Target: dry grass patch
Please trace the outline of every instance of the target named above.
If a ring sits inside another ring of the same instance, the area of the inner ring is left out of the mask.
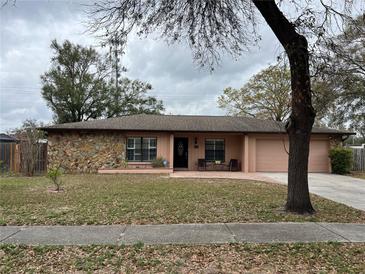
[[[198,246],[181,246],[177,245],[157,246],[146,246],[140,245],[119,247],[113,246],[56,247],[37,247],[15,246],[10,245],[0,246],[0,273],[22,272],[53,273],[75,272],[80,273],[153,273],[157,272],[172,273],[240,273],[244,272],[253,273],[338,273],[363,273],[365,269],[365,244],[360,244],[320,243],[316,244],[242,244]]]
[[[365,173],[363,172],[353,172],[351,175],[354,177],[358,178],[363,179],[365,180]]]
[[[52,225],[57,224],[123,224],[127,223],[140,224],[186,223],[245,222],[310,221],[343,222],[365,222],[365,212],[312,195],[313,204],[317,210],[317,214],[310,216],[305,216],[279,213],[286,199],[286,187],[281,185],[253,181],[214,179],[175,179],[152,175],[68,175],[63,178],[65,191],[61,193],[51,193],[46,190],[50,187],[50,183],[46,178],[40,177],[29,178],[17,177],[0,178],[0,223],[9,225],[40,224]]]

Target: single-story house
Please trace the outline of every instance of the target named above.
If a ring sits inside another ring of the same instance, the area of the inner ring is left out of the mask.
[[[0,133],[0,143],[16,143],[19,141],[14,137],[4,133]]]
[[[169,172],[176,170],[198,170],[203,162],[212,170],[223,168],[232,160],[238,162],[238,169],[244,172],[286,172],[288,165],[288,137],[285,131],[283,123],[244,117],[215,116],[169,115],[152,115],[140,114],[106,119],[60,124],[41,128],[48,133],[48,153],[49,165],[60,165],[69,172],[92,172],[113,170],[128,171],[135,170],[136,172],[152,170],[152,162],[159,157],[163,158],[166,165],[165,169]],[[330,163],[328,155],[330,147],[339,144],[345,136],[352,134],[351,132],[326,128],[313,128],[310,145],[309,172],[330,172]]]

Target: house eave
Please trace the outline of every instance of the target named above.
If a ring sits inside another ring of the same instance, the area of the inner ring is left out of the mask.
[[[48,133],[74,132],[81,132],[85,133],[96,132],[154,132],[177,133],[205,133],[218,134],[216,133],[225,134],[227,133],[232,134],[243,134],[241,135],[248,134],[286,134],[286,131],[227,131],[223,130],[221,131],[217,130],[213,131],[203,130],[175,130],[153,129],[130,129],[108,128],[61,128],[43,127],[39,129],[44,131]],[[339,136],[339,135],[344,136],[357,135],[353,132],[341,132],[343,131],[335,132],[323,132],[313,132],[312,134],[330,135],[334,135]]]

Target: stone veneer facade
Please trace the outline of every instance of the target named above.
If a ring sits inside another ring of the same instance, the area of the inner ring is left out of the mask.
[[[122,133],[104,132],[80,133],[70,132],[56,133],[50,132],[48,136],[48,166],[51,167],[60,165],[68,173],[96,173],[101,168],[119,168],[123,166],[125,158],[125,138]]]

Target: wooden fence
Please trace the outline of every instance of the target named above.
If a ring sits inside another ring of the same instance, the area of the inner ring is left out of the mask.
[[[353,148],[352,146],[353,158],[353,171],[365,171],[365,148]]]
[[[0,173],[4,174],[5,173],[17,173],[22,172],[26,164],[22,162],[22,144],[10,143],[0,143]],[[38,146],[39,146],[38,155],[36,156],[34,174],[39,175],[44,174],[47,170],[47,143],[39,143]]]
[[[20,170],[20,151],[19,144],[13,143],[0,143],[0,173],[7,173],[9,172],[14,173],[18,173]]]

